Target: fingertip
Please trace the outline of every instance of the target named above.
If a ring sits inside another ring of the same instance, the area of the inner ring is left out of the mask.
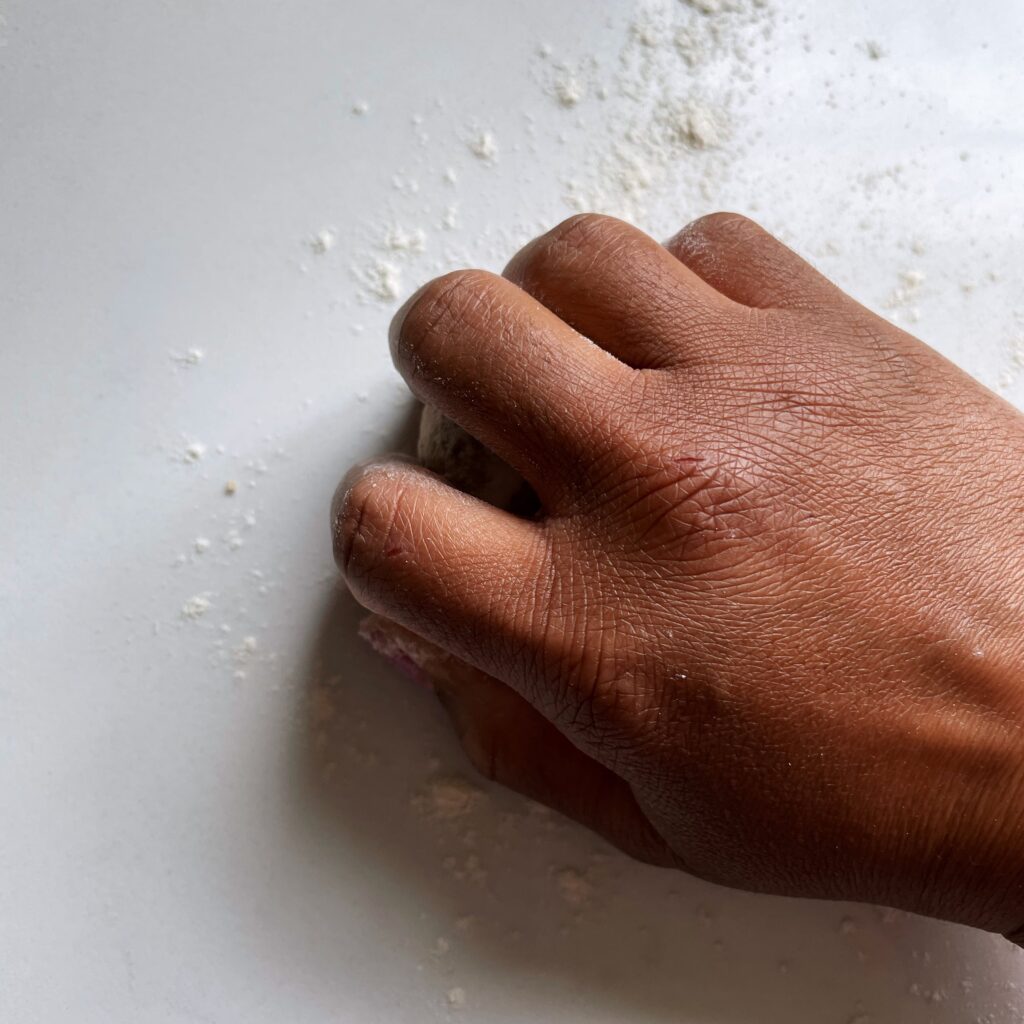
[[[419,470],[429,475],[414,459],[402,452],[374,457],[355,464],[344,475],[336,488],[331,501],[330,519],[333,551],[337,565],[346,575],[351,562],[353,547],[357,538],[367,525],[364,521],[365,516],[380,511],[392,495],[379,493],[388,486],[397,483],[401,474]]]
[[[399,308],[391,319],[388,330],[389,345],[393,361],[397,362],[397,356],[401,339],[402,328],[410,312],[418,302],[430,285],[430,282],[417,288]]]
[[[442,322],[447,314],[452,314],[458,321],[466,310],[475,309],[481,299],[487,296],[497,276],[486,271],[468,268],[463,268],[450,271],[425,283],[412,294],[395,314],[389,326],[389,343],[392,360],[397,369],[408,378],[417,373],[421,359],[431,360],[420,351],[423,346],[430,346],[431,341],[446,343],[449,331]],[[440,325],[441,329],[437,337],[431,329],[435,325]]]
[[[471,660],[489,662],[505,650],[508,643],[526,643],[531,625],[525,613],[536,591],[537,575],[550,573],[550,543],[542,528],[457,490],[411,459],[388,458],[355,465],[344,477],[333,498],[331,524],[333,553],[348,589],[359,603]],[[494,602],[497,592],[508,596],[508,602]]]

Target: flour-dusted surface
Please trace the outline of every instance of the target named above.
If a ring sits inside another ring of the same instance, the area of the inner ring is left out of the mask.
[[[387,360],[386,320],[422,279],[463,264],[498,269],[521,241],[581,207],[626,214],[660,237],[714,207],[751,211],[868,304],[926,338],[1012,400],[1024,402],[1024,124],[1020,107],[1024,9],[1014,0],[964,4],[723,0],[497,4],[235,0],[74,4],[0,0],[0,437],[0,555],[0,1019],[20,1022],[379,1022],[759,1024],[1014,1024],[1023,1017],[1021,956],[996,939],[882,910],[749,897],[631,864],[556,816],[473,779],[430,692],[405,679],[355,637],[359,613],[333,586],[325,507],[347,463],[413,439],[414,413]]]

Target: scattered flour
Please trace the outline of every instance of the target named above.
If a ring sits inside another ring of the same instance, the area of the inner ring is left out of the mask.
[[[453,855],[446,856],[442,861],[442,866],[457,882],[469,882],[476,885],[484,885],[488,879],[488,872],[478,854],[471,853],[461,859]]]
[[[184,602],[180,611],[181,617],[188,620],[197,620],[203,617],[211,607],[211,602],[207,596],[203,594],[197,594]]]
[[[689,99],[675,104],[667,104],[659,113],[678,141],[695,149],[709,149],[719,145],[724,141],[725,133],[721,115],[712,108],[697,101]]]
[[[466,1005],[467,997],[465,989],[460,986],[456,986],[449,989],[446,996],[448,1006],[453,1009],[461,1009]]]
[[[194,366],[199,364],[205,359],[205,351],[196,347],[190,347],[183,353],[178,353],[172,354],[171,359],[180,366]]]
[[[722,182],[741,153],[732,142],[732,125],[745,99],[742,88],[752,81],[753,67],[774,26],[774,13],[760,0],[704,0],[688,3],[647,1],[638,3],[612,80],[595,84],[594,92],[603,91],[615,105],[605,140],[598,139],[574,176],[564,182],[565,198],[572,208],[613,214],[643,224],[650,205],[669,184],[684,197],[692,190],[695,207]]]
[[[584,97],[584,87],[572,73],[567,73],[556,82],[553,90],[555,97],[562,106],[569,108],[576,106]]]
[[[472,154],[482,161],[489,163],[496,162],[498,155],[498,145],[494,134],[490,131],[483,131],[469,139],[468,145]]]
[[[392,262],[377,259],[373,262],[364,274],[364,280],[369,293],[380,300],[393,301],[401,294],[403,287],[401,269]]]
[[[569,174],[558,171],[564,201],[569,210],[590,210],[622,216],[644,226],[649,210],[672,193],[674,209],[703,208],[741,154],[735,126],[760,56],[767,52],[776,14],[764,0],[633,0],[618,58],[580,52],[555,64],[550,47],[539,47],[534,74],[540,96],[546,96],[581,126],[579,107],[591,95],[607,103],[604,113],[587,125],[588,144],[581,148]],[[546,225],[537,223],[518,229],[486,230],[473,239],[471,249],[460,245],[457,204],[439,205],[425,215],[431,219],[418,223],[410,218],[425,214],[422,198],[409,203],[395,202],[383,224],[367,224],[362,232],[367,255],[351,269],[360,286],[359,301],[390,304],[404,292],[406,274],[424,280],[453,266],[486,262],[482,246],[493,248],[493,260],[498,263]],[[493,128],[470,121],[468,129],[453,136],[473,157],[486,164],[496,164],[500,148]],[[568,141],[564,129],[538,121],[525,103],[526,144],[539,156],[541,145]],[[440,150],[437,165],[426,171],[454,188],[459,180],[458,159]],[[390,178],[400,198],[418,197],[419,185],[407,168],[394,168]],[[427,253],[425,223],[439,224],[444,234],[433,252]],[[430,115],[416,114],[411,121],[419,139]],[[445,109],[440,98],[433,106]]]
[[[997,391],[1004,393],[1014,386],[1024,373],[1024,332],[1012,338],[1008,347],[1008,363],[999,376],[996,386]]]
[[[424,788],[412,798],[412,806],[420,816],[435,820],[450,820],[463,817],[477,808],[484,797],[482,790],[465,780],[455,776],[446,776],[429,780]]]
[[[915,269],[903,271],[899,277],[899,282],[890,294],[883,304],[883,308],[894,313],[902,314],[909,322],[917,322],[920,318],[920,310],[917,304],[922,287],[926,279],[926,275],[922,271]]]
[[[315,234],[310,240],[310,247],[314,254],[319,255],[323,255],[333,249],[336,243],[336,233],[333,229],[325,228]]]
[[[556,884],[562,898],[566,903],[575,908],[581,908],[589,903],[594,893],[594,884],[587,874],[574,867],[568,867],[560,870],[555,875]]]
[[[426,246],[426,234],[422,228],[416,228],[409,230],[399,226],[394,226],[387,233],[384,240],[384,247],[392,252],[403,252],[422,253]]]
[[[197,441],[193,441],[186,445],[183,454],[183,460],[186,462],[198,462],[205,455],[207,448],[204,443]]]
[[[258,647],[258,642],[256,636],[249,635],[244,637],[239,645],[234,649],[233,653],[234,659],[238,662],[244,662],[252,660],[256,655]]]

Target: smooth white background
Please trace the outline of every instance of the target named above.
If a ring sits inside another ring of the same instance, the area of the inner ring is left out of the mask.
[[[1022,1019],[1020,955],[995,937],[875,910],[751,897],[625,863],[589,837],[495,791],[457,824],[427,821],[410,802],[431,773],[468,772],[433,701],[379,662],[354,639],[355,607],[334,589],[325,510],[343,467],[407,437],[410,406],[389,367],[384,330],[394,304],[369,294],[364,277],[378,259],[397,260],[403,287],[464,262],[498,267],[522,239],[567,214],[566,180],[600,173],[599,153],[620,138],[626,106],[613,90],[619,52],[629,42],[631,3],[201,0],[8,0],[0,5],[0,903],[0,1019],[12,1022],[418,1022],[423,1020],[622,1022],[1008,1022]],[[1024,397],[1013,349],[1023,336],[1024,126],[1020,108],[1024,10],[1013,2],[793,2],[777,15],[737,105],[726,160],[698,154],[655,184],[636,216],[660,237],[711,207],[751,210],[869,305],[882,309],[908,270],[926,275],[900,320],[1017,403]],[[551,63],[590,58],[613,87],[610,99],[565,110],[550,97]],[[333,779],[311,749],[310,690],[329,678],[337,709],[326,740]],[[395,223],[427,233],[423,254],[386,254],[380,242]],[[565,867],[586,871],[594,890],[581,908],[565,902],[557,881]],[[501,148],[493,166],[475,159],[465,143],[486,128]],[[330,227],[338,244],[318,256],[308,239]],[[211,606],[194,622],[180,608],[197,594]],[[464,1010],[444,1005],[454,985],[466,990]],[[205,352],[196,366],[178,359],[192,346]],[[184,458],[192,442],[207,445],[198,462]],[[441,226],[453,204],[458,227]]]

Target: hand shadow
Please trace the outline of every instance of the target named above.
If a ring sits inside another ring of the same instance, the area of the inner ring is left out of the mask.
[[[992,969],[995,938],[877,908],[763,897],[729,891],[683,875],[633,863],[569,821],[475,777],[432,694],[403,678],[355,636],[362,609],[339,587],[324,608],[307,670],[306,701],[294,738],[295,813],[291,828],[309,828],[347,870],[362,876],[387,926],[366,942],[385,941],[389,929],[411,937],[442,1001],[453,985],[468,991],[475,1019],[791,1024],[795,1021],[889,1021],[958,1024],[1007,1003],[980,995],[961,980],[1005,977]],[[455,799],[436,799],[451,778],[460,780]],[[515,1017],[492,1015],[500,1004],[517,1007]]]

